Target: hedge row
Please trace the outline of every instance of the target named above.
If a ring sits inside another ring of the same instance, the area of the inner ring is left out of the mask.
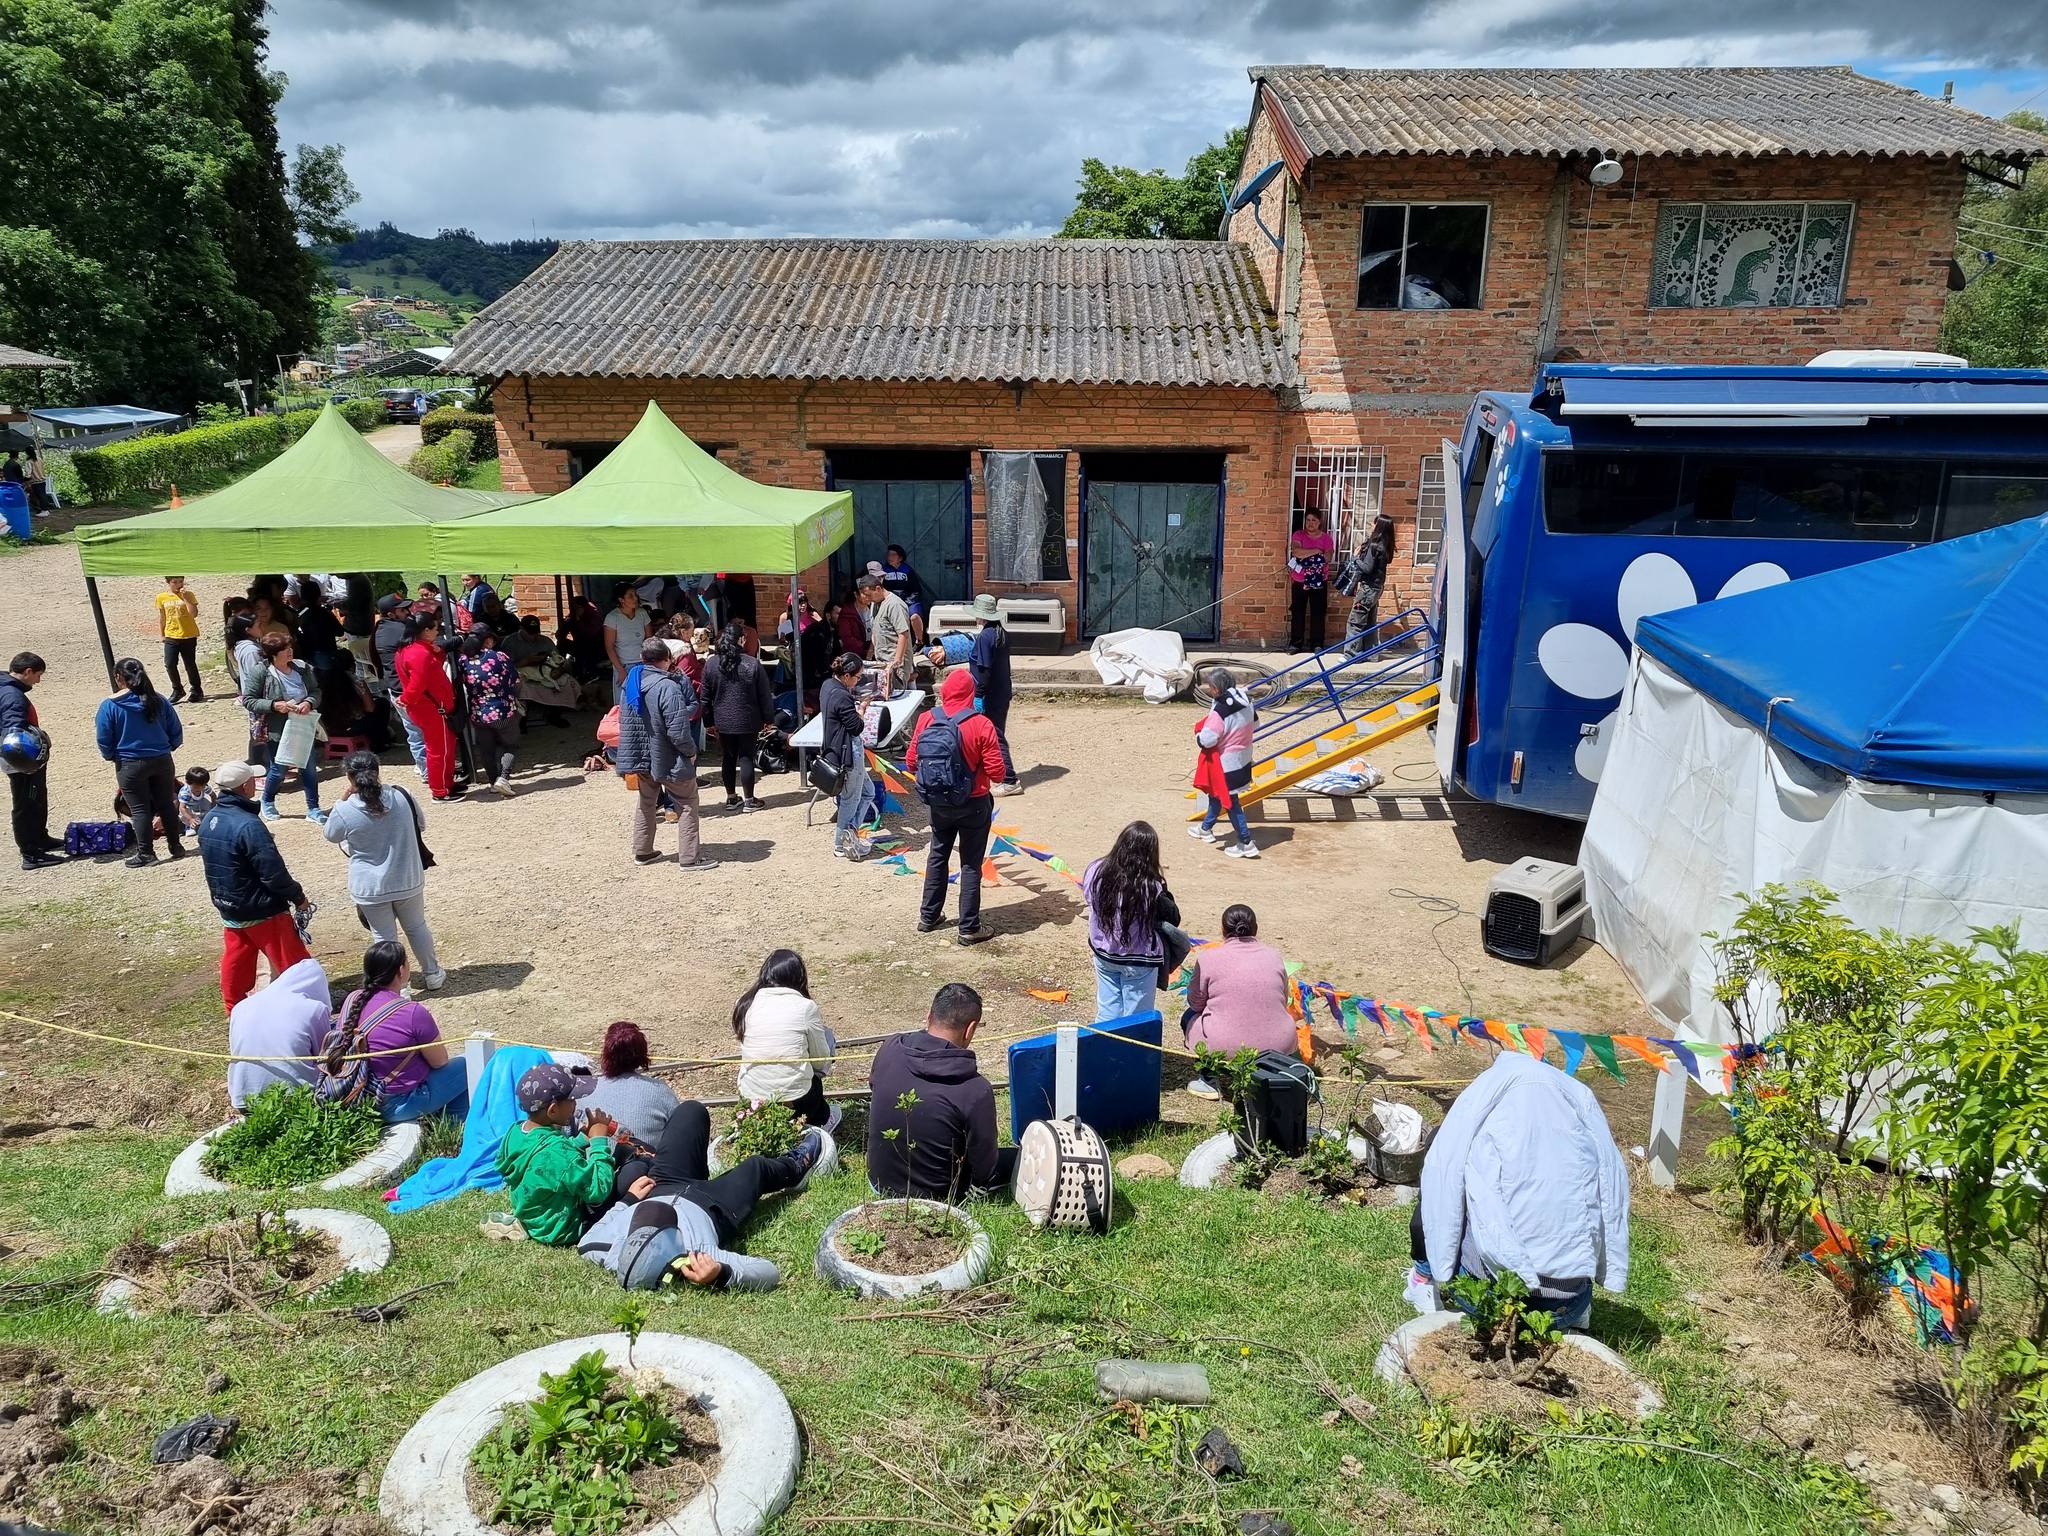
[[[436,442],[424,445],[414,453],[407,465],[409,472],[422,479],[439,484],[453,484],[461,479],[472,460],[477,439],[471,431],[461,428],[448,432]]]
[[[430,411],[421,419],[422,443],[428,446],[435,445],[453,431],[468,430],[476,441],[473,457],[479,459],[497,458],[498,450],[494,416],[489,413],[470,410],[455,406],[443,406]]]
[[[72,454],[72,464],[88,498],[99,504],[132,494],[161,491],[180,482],[190,483],[221,472],[256,467],[280,454],[317,420],[318,410],[304,410],[195,427],[181,432],[140,437]],[[345,402],[339,408],[357,431],[367,431],[385,420],[381,400],[370,399]]]

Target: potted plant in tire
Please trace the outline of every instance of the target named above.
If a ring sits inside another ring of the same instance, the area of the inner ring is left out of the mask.
[[[830,1224],[821,1238],[815,1267],[825,1280],[869,1297],[905,1297],[933,1290],[960,1290],[979,1282],[987,1272],[992,1250],[987,1235],[965,1210],[940,1200],[918,1198],[907,1184],[903,1197],[873,1200],[843,1213]],[[907,1117],[919,1100],[913,1089],[898,1097],[896,1108]],[[891,1143],[903,1136],[907,1152],[917,1147],[904,1129],[890,1128],[881,1133]]]

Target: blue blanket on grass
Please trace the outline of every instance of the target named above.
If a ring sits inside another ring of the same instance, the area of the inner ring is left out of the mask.
[[[399,1185],[387,1211],[402,1214],[444,1200],[471,1189],[496,1190],[505,1185],[495,1166],[495,1154],[507,1131],[524,1117],[516,1102],[516,1084],[526,1069],[551,1061],[549,1053],[532,1047],[509,1046],[498,1049],[486,1064],[481,1087],[472,1091],[460,1152],[452,1157],[429,1160]]]

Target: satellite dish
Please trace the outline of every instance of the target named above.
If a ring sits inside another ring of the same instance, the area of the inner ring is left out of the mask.
[[[1254,222],[1277,250],[1283,245],[1280,237],[1265,227],[1256,205],[1260,196],[1285,167],[1285,161],[1276,159],[1261,169],[1233,194],[1226,193],[1225,208],[1225,219],[1248,206],[1252,207]]]
[[[1588,172],[1588,178],[1592,185],[1599,187],[1611,186],[1617,183],[1623,175],[1623,168],[1620,162],[1605,154]]]

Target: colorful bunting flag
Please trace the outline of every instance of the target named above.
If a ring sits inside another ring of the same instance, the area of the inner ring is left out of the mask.
[[[981,877],[984,882],[991,885],[1001,885],[1002,881],[997,868],[992,859],[985,858],[981,868]]]
[[[1563,1069],[1567,1075],[1576,1075],[1587,1049],[1586,1037],[1577,1032],[1560,1029],[1553,1031],[1564,1054]]]
[[[1029,996],[1044,1002],[1056,1004],[1067,1002],[1071,996],[1069,989],[1059,989],[1055,990],[1031,988],[1027,990]]]
[[[1658,1070],[1665,1070],[1668,1064],[1667,1059],[1661,1052],[1655,1050],[1644,1037],[1627,1034],[1617,1034],[1611,1037],[1616,1044],[1638,1056]]]
[[[1549,1031],[1538,1025],[1521,1025],[1519,1029],[1520,1036],[1525,1047],[1530,1055],[1540,1060],[1544,1058],[1549,1040]],[[1518,1027],[1511,1024],[1510,1030]]]
[[[1669,1050],[1689,1077],[1696,1081],[1700,1081],[1701,1077],[1698,1059],[1694,1052],[1678,1040],[1652,1037],[1652,1043]]]
[[[1585,1043],[1603,1068],[1617,1080],[1626,1080],[1619,1067],[1614,1042],[1614,1037],[1594,1034],[1585,1036]]]

